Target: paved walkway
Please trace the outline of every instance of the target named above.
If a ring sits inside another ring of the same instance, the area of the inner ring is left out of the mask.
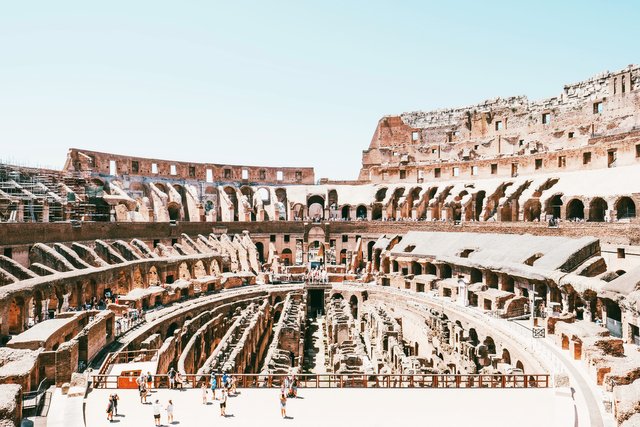
[[[153,392],[149,401],[159,399],[163,408],[171,398],[175,406],[173,425],[182,426],[253,425],[263,427],[278,425],[291,426],[364,426],[419,425],[457,427],[479,426],[502,427],[529,427],[552,426],[573,427],[573,402],[568,393],[560,393],[555,389],[484,389],[480,390],[448,389],[300,389],[300,399],[288,399],[287,408],[288,419],[282,419],[280,414],[278,389],[247,389],[239,390],[241,394],[228,400],[226,418],[220,417],[218,403],[201,404],[201,390],[172,391],[165,389]],[[109,423],[106,419],[107,396],[115,390],[93,390],[88,396],[85,412],[87,427],[97,427],[110,425],[138,427],[153,426],[152,406],[140,404],[136,390],[120,390],[119,416],[114,418],[117,422]],[[166,413],[163,409],[161,422],[168,427]]]

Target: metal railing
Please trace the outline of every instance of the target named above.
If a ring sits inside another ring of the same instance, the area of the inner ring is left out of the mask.
[[[409,375],[397,374],[300,374],[296,376],[299,388],[547,388],[551,387],[550,375],[546,374],[413,374]],[[288,375],[282,374],[263,375],[259,374],[231,374],[236,379],[238,388],[269,388],[282,386]],[[182,381],[177,384],[180,388],[197,388],[203,385],[209,386],[210,375],[194,374],[181,375]],[[118,388],[118,381],[124,376],[112,375],[92,375],[92,388]],[[152,388],[169,388],[169,377],[165,375],[152,375]],[[131,379],[130,384],[135,384],[136,377],[125,377]],[[222,384],[221,376],[217,376],[217,384]]]
[[[22,410],[23,416],[35,416],[39,415],[46,397],[50,384],[49,380],[45,378],[41,382],[36,390],[24,393],[22,397]]]

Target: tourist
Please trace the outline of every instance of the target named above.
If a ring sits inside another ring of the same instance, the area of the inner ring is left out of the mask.
[[[118,414],[117,407],[118,409],[118,404],[119,396],[116,394],[111,395],[111,397],[113,404],[113,414],[117,416]]]
[[[222,377],[222,381],[221,388],[228,388],[228,384],[229,378],[227,374],[227,372],[224,372]]]
[[[175,386],[176,372],[173,367],[171,367],[168,373],[169,383],[169,388],[171,389],[175,388]]]
[[[223,387],[221,391],[222,393],[222,395],[220,401],[220,415],[222,416],[226,416],[226,410],[227,396],[227,392]]]
[[[291,383],[291,387],[292,397],[297,398],[297,394],[298,382],[297,378],[294,375]]]
[[[287,401],[286,395],[284,391],[281,391],[280,396],[280,400],[281,414],[282,418],[286,418],[287,417],[286,412],[286,399]]]
[[[210,381],[210,385],[212,393],[212,400],[216,400],[216,394],[217,382],[216,375],[215,373],[211,373]]]
[[[174,406],[172,400],[170,400],[169,399],[168,404],[166,407],[168,423],[173,423],[173,416]]]
[[[238,394],[237,393],[237,379],[235,376],[231,376],[230,380],[231,384],[231,390],[234,395]]]
[[[106,410],[107,416],[107,420],[111,422],[113,421],[113,402],[112,395],[109,396],[108,405]]]
[[[146,380],[146,376],[141,372],[140,376],[138,377],[136,381],[138,386],[138,390],[140,390],[143,384],[145,384]]]
[[[207,393],[207,389],[206,382],[203,381],[201,388],[202,392],[202,402],[203,404],[207,404],[208,398]]]
[[[147,398],[148,390],[145,382],[144,384],[144,381],[140,387],[140,402],[146,404],[147,402]]]
[[[150,390],[151,390],[152,386],[153,377],[151,373],[148,370],[146,377],[147,389]]]
[[[154,404],[153,405],[153,412],[155,424],[156,426],[160,426],[161,407],[159,402],[160,401],[156,399]]]
[[[178,388],[178,387],[182,390],[184,390],[184,381],[180,372],[176,372],[175,379],[175,387]]]

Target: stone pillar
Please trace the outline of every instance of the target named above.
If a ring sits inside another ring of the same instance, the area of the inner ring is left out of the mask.
[[[566,293],[561,293],[562,305],[562,312],[563,314],[567,314],[568,313],[569,303],[569,295]]]
[[[50,208],[48,202],[45,200],[43,203],[42,218],[43,219],[41,219],[43,223],[48,223],[49,221]]]
[[[15,218],[16,222],[23,222],[24,220],[24,204],[21,202],[19,202],[17,206],[16,212],[16,216]]]

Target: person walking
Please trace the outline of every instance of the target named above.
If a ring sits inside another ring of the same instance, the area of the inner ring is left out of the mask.
[[[208,397],[207,396],[207,387],[205,382],[203,382],[201,387],[202,393],[202,402],[203,404],[207,404]]]
[[[286,412],[286,400],[287,402],[286,394],[284,390],[282,390],[280,394],[280,402],[281,414],[282,418],[286,418],[287,417]]]
[[[216,394],[217,382],[216,375],[215,373],[211,373],[210,381],[210,385],[212,393],[212,399],[215,400],[216,400]]]
[[[153,377],[149,371],[148,370],[146,377],[146,382],[148,391],[149,390],[151,390],[152,386]]]
[[[110,422],[114,421],[113,420],[113,401],[112,396],[109,396],[109,398],[108,405],[106,410],[107,416],[107,420]]]
[[[171,389],[175,388],[176,371],[175,371],[173,367],[169,370],[168,374],[169,380],[169,388]]]
[[[116,417],[118,414],[118,410],[117,412],[119,396],[116,394],[111,395],[111,397],[113,405],[113,413]]]
[[[167,414],[168,423],[171,424],[173,423],[173,416],[174,406],[172,400],[169,400],[166,408]]]
[[[146,404],[147,402],[147,397],[148,391],[145,383],[142,383],[141,387],[140,388],[140,402]]]
[[[226,410],[227,396],[227,392],[225,388],[222,388],[221,391],[222,395],[220,401],[220,415],[222,416],[226,416]]]
[[[156,426],[160,426],[161,408],[159,401],[159,400],[156,399],[154,404],[153,405],[153,412],[155,424]]]

